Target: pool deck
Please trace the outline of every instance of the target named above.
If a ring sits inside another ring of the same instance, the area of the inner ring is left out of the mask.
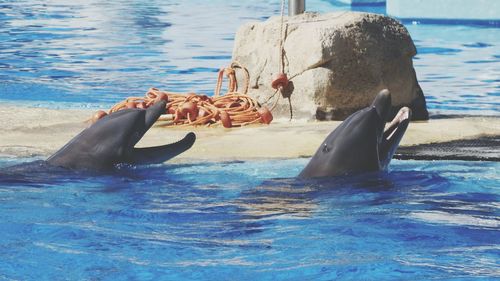
[[[334,121],[329,122],[276,120],[270,125],[259,125],[230,129],[225,129],[221,127],[211,128],[200,127],[196,128],[173,128],[154,126],[139,143],[137,147],[166,144],[178,140],[188,131],[194,131],[197,135],[197,140],[192,149],[177,157],[175,161],[216,161],[239,160],[274,158],[287,158],[308,157],[312,155],[323,140],[340,122]],[[0,116],[3,126],[3,131],[0,140],[0,156],[29,157],[44,157],[50,155],[62,146],[87,126],[85,122],[96,110],[78,110],[70,109],[60,110],[40,108],[20,107],[12,107],[0,105]],[[401,143],[402,149],[399,157],[405,159],[412,158],[412,154],[422,153],[422,145],[440,143],[442,148],[446,142],[461,140],[480,140],[489,137],[500,136],[500,117],[446,117],[423,122],[412,122],[409,127]],[[498,156],[498,148],[493,147],[493,160]]]

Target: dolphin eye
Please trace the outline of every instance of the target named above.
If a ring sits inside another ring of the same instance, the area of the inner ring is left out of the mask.
[[[323,143],[323,147],[322,150],[324,153],[328,153],[330,150],[331,149],[327,146],[326,142],[324,145]]]

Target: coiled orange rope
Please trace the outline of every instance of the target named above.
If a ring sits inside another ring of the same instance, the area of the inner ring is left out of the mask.
[[[269,124],[273,119],[272,113],[267,107],[263,107],[253,98],[247,95],[249,80],[249,75],[248,70],[234,61],[229,67],[220,69],[213,97],[191,93],[178,93],[163,91],[156,88],[151,88],[144,97],[130,97],[112,107],[109,111],[109,113],[115,112],[127,108],[147,108],[159,100],[163,100],[167,101],[166,109],[168,114],[161,117],[159,120],[166,121],[171,121],[167,126],[181,125],[182,126],[210,126],[220,124],[227,128],[236,127],[257,123],[262,123]],[[238,93],[238,85],[236,77],[236,69],[240,69],[244,71],[245,76],[245,87],[242,93]],[[224,77],[225,75],[229,80],[228,87],[228,91],[225,95],[220,95]],[[104,112],[98,112],[93,118],[94,121],[107,114]]]

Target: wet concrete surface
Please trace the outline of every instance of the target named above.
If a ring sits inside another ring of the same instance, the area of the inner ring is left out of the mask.
[[[496,135],[494,136],[487,136],[478,138],[470,139],[457,140],[445,142],[422,144],[411,146],[405,146],[399,147],[393,158],[405,160],[407,159],[422,160],[454,160],[477,161],[500,161],[500,135]]]

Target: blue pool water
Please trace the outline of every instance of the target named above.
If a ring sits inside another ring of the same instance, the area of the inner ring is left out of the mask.
[[[31,173],[13,180],[6,176],[0,177],[0,280],[303,280],[492,280],[499,277],[500,246],[499,162],[450,162],[394,161],[390,172],[324,181],[299,181],[293,178],[306,163],[307,159],[218,163],[168,164],[143,168],[124,168],[113,175],[97,176],[64,173],[47,175]],[[0,167],[20,162],[20,159],[3,159]]]
[[[19,174],[2,173],[5,167],[34,159],[0,158],[0,280],[334,280],[440,280],[499,279],[500,275],[499,195],[500,163],[486,162],[394,161],[390,172],[324,181],[299,181],[293,178],[306,165],[307,159],[214,163],[170,164],[147,167],[124,167],[111,175],[94,175],[65,172],[31,171]],[[26,0],[22,1],[0,1],[0,102],[56,108],[71,107],[106,108],[128,95],[142,95],[151,86],[174,91],[192,91],[211,94],[215,84],[216,70],[230,63],[234,33],[241,24],[279,14],[280,1],[201,1],[106,1]],[[500,28],[469,25],[430,25],[407,22],[407,26],[418,49],[414,64],[432,114],[500,115]],[[334,1],[307,0],[308,10],[330,11],[351,9]],[[369,11],[381,12],[381,7],[370,7]]]
[[[148,88],[153,86],[174,91],[190,91],[211,94],[214,88],[217,69],[230,64],[234,34],[241,24],[251,21],[260,21],[280,13],[280,1],[204,1],[200,0],[180,1],[109,1],[103,0],[75,1],[52,0],[48,1],[4,1],[0,3],[0,102],[15,102],[38,106],[58,107],[108,107],[127,96],[142,96]],[[406,23],[419,52],[414,61],[418,77],[427,99],[430,114],[500,115],[500,28],[492,26],[414,24]],[[324,12],[346,10],[351,8],[336,1],[307,0],[307,10]],[[354,8],[374,12],[385,12],[384,7]]]

